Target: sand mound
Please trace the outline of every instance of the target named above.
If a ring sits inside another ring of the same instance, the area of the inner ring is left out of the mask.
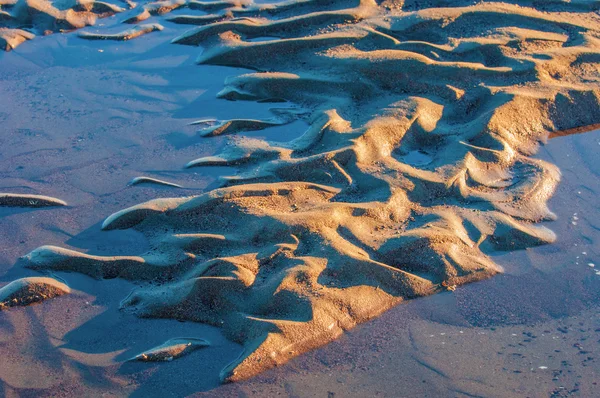
[[[78,29],[95,24],[97,19],[107,17],[124,11],[124,9],[114,4],[92,0],[20,0],[12,1],[3,1],[0,5],[5,10],[0,10],[0,28],[13,28],[0,33],[2,40],[8,41],[5,37],[13,37],[7,46],[2,46],[7,50],[13,49],[24,41],[32,39],[37,34],[47,34],[55,32],[60,32]]]
[[[229,100],[294,102],[311,112],[289,112],[284,124],[301,118],[311,125],[300,138],[284,143],[235,136],[239,132],[271,126],[273,119],[219,121],[202,135],[232,134],[231,144],[220,154],[191,161],[188,166],[236,165],[240,173],[222,179],[226,186],[195,197],[155,200],[115,213],[102,224],[105,230],[133,228],[145,235],[153,249],[137,257],[92,256],[54,247],[41,247],[26,257],[29,266],[38,269],[72,270],[103,278],[119,277],[140,281],[154,279],[154,283],[137,289],[121,303],[124,309],[145,317],[161,317],[203,322],[221,327],[229,338],[244,345],[247,351],[222,373],[224,381],[246,378],[324,343],[404,300],[454,288],[454,286],[492,276],[500,271],[485,252],[518,249],[554,241],[554,233],[535,223],[555,218],[546,204],[561,176],[557,167],[532,157],[549,133],[600,122],[600,22],[584,1],[558,2],[538,7],[538,2],[441,2],[348,0],[305,0],[263,5],[189,1],[186,6],[224,17],[185,33],[173,42],[204,47],[198,63],[250,68],[256,72],[228,79],[218,97]],[[452,6],[447,8],[426,8],[425,4]]]
[[[196,350],[210,345],[206,340],[191,338],[175,338],[167,341],[161,345],[144,352],[130,359],[131,361],[154,362],[171,361],[188,354]]]
[[[70,288],[66,285],[52,278],[44,277],[29,277],[16,280],[1,288],[0,289],[0,310],[10,307],[17,306],[25,306],[70,293]]]
[[[154,31],[158,31],[163,30],[163,26],[159,24],[142,24],[115,34],[105,34],[86,32],[81,32],[78,34],[81,38],[89,40],[108,40],[125,41],[133,39]]]
[[[9,51],[17,47],[25,41],[33,39],[35,36],[34,34],[21,29],[0,28],[0,48],[6,51]]]
[[[183,188],[182,187],[181,185],[162,180],[154,178],[139,176],[141,177],[136,177],[129,182],[129,185],[132,186],[142,184],[151,184],[167,186],[179,188]]]
[[[77,271],[98,279],[104,278],[108,279],[117,277],[121,277],[127,279],[138,279],[142,274],[146,274],[146,279],[157,278],[163,271],[159,268],[152,270],[150,266],[145,266],[145,259],[135,256],[103,257],[88,255],[70,250],[52,246],[42,246],[28,254],[24,258],[27,262],[27,266],[32,269],[45,269],[48,264],[52,264],[52,268],[58,271]]]
[[[59,199],[54,198],[46,196],[38,195],[22,194],[0,193],[0,206],[15,207],[32,207],[34,208],[39,207],[62,206],[66,206],[67,203]]]

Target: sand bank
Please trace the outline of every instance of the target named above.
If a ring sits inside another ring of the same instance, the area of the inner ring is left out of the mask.
[[[52,278],[42,277],[31,277],[20,279],[12,282],[0,289],[0,310],[8,307],[19,306],[25,306],[70,293],[70,289],[67,285]]]

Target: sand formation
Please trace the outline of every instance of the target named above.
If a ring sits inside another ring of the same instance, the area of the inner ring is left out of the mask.
[[[145,184],[152,184],[173,187],[178,188],[182,188],[182,186],[181,185],[162,180],[154,178],[141,176],[140,177],[136,177],[130,181],[128,185],[132,186],[136,185]]]
[[[56,32],[70,31],[95,24],[97,19],[107,17],[125,11],[117,5],[101,1],[87,0],[0,0],[0,45],[7,51],[13,49],[26,40],[32,40],[36,35],[45,35]]]
[[[160,345],[142,353],[130,359],[131,361],[152,362],[156,362],[171,361],[188,354],[198,349],[206,347],[210,345],[206,340],[194,338],[173,338]]]
[[[0,49],[7,51],[9,51],[15,48],[24,42],[32,39],[36,36],[32,33],[21,29],[16,29],[0,28]]]
[[[62,206],[66,206],[67,203],[59,199],[41,195],[23,194],[4,193],[0,193],[0,206],[9,207],[30,207],[34,208],[43,207]]]
[[[126,5],[131,11],[130,15],[122,21],[127,24],[137,24],[153,16],[160,16],[182,7],[215,14],[189,16],[181,15],[168,20],[176,23],[189,24],[199,24],[213,22],[232,17],[228,10],[232,7],[241,7],[249,5],[249,1],[239,0],[213,1],[177,0],[141,1],[139,4],[128,0],[119,1],[115,3],[96,0],[0,0],[0,47],[6,51],[12,50],[24,42],[32,39],[39,35],[46,35],[57,32],[68,32],[86,27],[95,25],[98,19],[109,17],[127,11],[121,6]],[[78,35],[84,39],[95,40],[129,40],[154,31],[159,31],[164,28],[158,23],[141,25],[115,33],[99,33],[83,32]]]
[[[249,68],[255,72],[229,79],[218,97],[238,101],[291,101],[300,107],[294,111],[274,108],[274,120],[220,121],[203,130],[204,137],[231,133],[232,143],[223,153],[190,161],[188,167],[235,165],[240,173],[222,179],[224,187],[193,197],[154,200],[116,213],[103,222],[103,230],[134,229],[144,234],[152,248],[146,253],[127,257],[93,256],[52,246],[40,247],[25,257],[28,268],[82,272],[96,278],[117,278],[154,282],[133,291],[122,303],[123,309],[145,317],[160,317],[202,322],[221,327],[227,337],[244,345],[246,351],[222,373],[225,381],[244,379],[324,343],[406,299],[427,295],[494,275],[501,270],[485,253],[517,249],[552,242],[556,236],[537,222],[554,219],[546,204],[561,176],[557,167],[532,157],[551,132],[600,122],[600,22],[597,1],[525,1],[500,2],[444,1],[302,0],[266,5],[242,5],[222,1],[185,3],[210,13],[178,20],[205,25],[174,39],[174,43],[203,46],[198,63]],[[300,138],[285,143],[237,136],[240,132],[288,123],[301,117],[311,125]]]
[[[85,32],[80,32],[79,37],[89,40],[108,40],[125,41],[133,39],[154,31],[158,31],[163,30],[163,26],[159,24],[142,24],[115,34],[104,34]]]
[[[29,277],[16,280],[0,288],[0,310],[10,307],[19,306],[25,306],[70,293],[70,289],[67,285],[52,278],[44,277]]]

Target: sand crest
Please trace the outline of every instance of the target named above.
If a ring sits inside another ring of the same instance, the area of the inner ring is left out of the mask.
[[[10,307],[17,306],[25,306],[70,293],[70,289],[67,285],[52,278],[44,277],[29,277],[16,280],[0,288],[0,310]]]
[[[154,178],[139,176],[141,177],[136,177],[129,182],[129,185],[134,186],[134,185],[145,184],[153,184],[174,187],[178,188],[182,188],[182,186],[181,185],[162,180]]]
[[[0,28],[12,28],[8,30],[2,29],[0,34],[3,40],[9,42],[8,46],[3,46],[7,51],[15,48],[24,41],[33,39],[36,34],[41,35],[78,29],[95,24],[98,18],[104,18],[125,11],[117,5],[106,2],[91,0],[64,0],[60,1],[40,0],[18,0],[5,2],[1,7],[7,11],[0,10]]]
[[[59,199],[41,195],[21,194],[4,193],[0,193],[0,206],[15,207],[33,207],[66,206],[67,203]]]
[[[556,236],[539,222],[555,219],[547,204],[561,176],[558,168],[532,156],[552,132],[600,122],[600,23],[585,1],[553,2],[552,7],[532,1],[492,2],[426,2],[430,7],[415,1],[304,0],[262,5],[233,2],[187,2],[186,7],[222,15],[197,21],[206,24],[174,39],[174,43],[203,47],[198,63],[247,68],[254,72],[228,79],[218,98],[239,101],[291,101],[309,112],[290,112],[284,123],[301,119],[311,125],[301,137],[287,142],[237,136],[242,132],[272,126],[273,119],[221,121],[203,132],[204,137],[229,134],[233,137],[222,153],[190,161],[188,167],[235,165],[239,173],[222,178],[223,187],[192,197],[153,200],[113,214],[104,221],[103,230],[134,229],[146,237],[152,250],[135,256],[94,256],[46,245],[24,257],[30,268],[76,271],[100,278],[121,278],[155,282],[138,288],[122,302],[122,308],[140,316],[196,321],[220,327],[228,338],[244,345],[245,353],[222,372],[223,381],[244,379],[336,338],[343,332],[401,302],[493,276],[502,270],[486,255],[494,251],[513,250],[553,242]],[[414,161],[416,151],[428,161]]]
[[[206,340],[194,338],[173,338],[158,346],[143,352],[130,359],[131,361],[152,362],[172,361],[173,360],[188,354],[196,350],[210,345]]]
[[[33,39],[36,35],[21,29],[0,28],[0,47],[6,51],[14,49],[24,42]]]
[[[115,34],[106,34],[86,32],[79,32],[79,37],[88,40],[108,40],[125,41],[133,39],[152,32],[157,31],[163,30],[163,26],[159,24],[144,24],[142,25],[138,25],[134,27]]]

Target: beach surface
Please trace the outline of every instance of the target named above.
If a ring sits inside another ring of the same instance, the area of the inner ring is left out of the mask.
[[[2,5],[0,36],[11,50],[0,54],[0,126],[0,249],[1,301],[0,379],[6,396],[161,395],[437,396],[451,390],[457,396],[597,396],[600,275],[598,260],[598,149],[600,21],[597,2],[431,2],[309,1],[278,3],[211,2],[99,3],[20,2]]]

